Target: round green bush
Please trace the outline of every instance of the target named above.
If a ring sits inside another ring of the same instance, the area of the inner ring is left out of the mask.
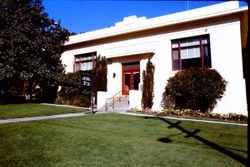
[[[222,98],[226,88],[226,82],[217,71],[213,69],[199,68],[192,68],[184,70],[178,72],[172,77],[168,79],[168,82],[165,88],[166,94],[169,100],[175,104],[175,108],[180,109],[190,109],[199,111],[204,113],[208,111],[209,109],[213,109],[217,103],[217,101]]]

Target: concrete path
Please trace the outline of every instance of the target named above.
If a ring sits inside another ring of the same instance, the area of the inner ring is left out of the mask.
[[[41,105],[54,106],[63,107],[70,108],[83,109],[87,109],[87,110],[91,108],[83,107],[81,107],[69,105],[56,104],[46,103],[40,103]]]
[[[43,120],[55,119],[66,118],[77,117],[81,116],[92,115],[92,114],[89,110],[88,112],[73,113],[65,114],[54,115],[46,116],[38,116],[34,117],[18,118],[4,119],[0,119],[0,125],[3,124],[13,123],[22,122],[27,122]],[[95,112],[94,114],[103,114],[110,113],[112,112]]]
[[[90,110],[89,112],[74,113],[66,114],[55,115],[47,116],[28,117],[24,118],[20,118],[4,119],[0,119],[0,124],[4,124],[20,122],[27,122],[43,120],[54,119],[64,118],[77,117],[91,114]],[[165,118],[175,120],[191,121],[196,122],[203,122],[210,123],[223,124],[232,125],[243,126],[247,126],[247,124],[236,123],[219,121],[200,120],[196,119],[181,118],[165,116],[162,116],[162,118]],[[107,112],[97,112],[94,114],[100,114],[113,113],[117,113],[126,115],[146,117],[156,117],[158,116],[143,114],[127,112],[119,112],[109,111]],[[48,104],[44,104],[44,105],[48,105],[61,106],[62,108],[62,105]],[[64,107],[73,107],[75,106],[63,106]],[[76,108],[78,108],[78,107],[74,107]]]
[[[188,121],[197,122],[201,122],[212,123],[219,124],[232,125],[243,126],[247,126],[247,124],[237,123],[230,122],[218,121],[203,120],[201,119],[202,120],[197,119],[181,118],[174,117],[164,116],[159,116],[160,117],[168,119],[177,120]],[[121,113],[120,114],[128,115],[137,116],[156,117],[158,116],[143,114],[133,113],[126,112]]]
[[[69,114],[62,114],[58,115],[44,116],[31,117],[21,118],[4,119],[2,119],[0,120],[0,124],[14,123],[17,122],[27,122],[34,121],[43,120],[54,119],[63,118],[76,117],[80,116],[87,115],[86,113],[73,113]]]

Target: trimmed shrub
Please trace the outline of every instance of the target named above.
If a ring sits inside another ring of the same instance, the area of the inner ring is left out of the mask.
[[[81,87],[80,84],[80,73],[78,72],[76,73],[72,73],[62,74],[58,79],[60,86],[61,84],[61,89],[58,93],[58,95],[55,101],[56,103],[61,104],[74,105],[84,107],[88,107],[90,104],[90,89],[89,91],[87,87]]]
[[[163,116],[178,117],[182,118],[199,119],[213,120],[224,121],[230,121],[235,122],[242,123],[246,124],[248,120],[248,116],[242,114],[230,113],[226,114],[212,113],[214,112],[208,113],[201,113],[201,112],[188,109],[182,110],[176,110],[172,108],[167,108],[162,111],[158,112],[160,111],[144,110],[132,110],[132,112],[143,114],[158,116],[162,117]]]
[[[96,59],[93,70],[83,71],[79,71],[74,73],[70,73],[62,74],[57,76],[57,81],[58,83],[62,88],[58,94],[58,96],[56,100],[57,103],[74,105],[81,106],[88,106],[90,105],[91,97],[91,89],[93,89],[94,97],[97,97],[97,91],[106,91],[107,89],[107,60],[106,58],[99,55]],[[82,85],[81,80],[80,78],[84,76],[88,76],[92,78],[92,86],[93,87],[89,86]],[[95,98],[95,102],[93,103],[97,103],[97,98]]]
[[[86,107],[90,106],[90,98],[88,96],[81,94],[83,95],[75,95],[72,100],[72,105],[81,106],[82,107]]]
[[[106,58],[99,55],[96,60],[94,71],[94,92],[97,94],[96,92],[99,91],[107,91],[107,60]]]
[[[170,109],[166,109],[159,113],[156,113],[156,115],[161,116],[172,116],[192,118],[203,119],[212,119],[219,120],[232,121],[244,123],[247,123],[248,117],[245,115],[233,113],[224,114],[214,113],[203,113],[195,111],[189,109],[180,111],[178,110]]]
[[[97,97],[97,91],[107,91],[107,61],[106,57],[103,57],[99,55],[100,56],[97,56],[95,64],[94,73],[93,82],[94,96]],[[97,103],[97,98],[95,98],[95,103]]]
[[[151,61],[149,60],[148,60],[146,68],[146,72],[144,69],[143,74],[143,83],[142,100],[142,108],[144,109],[149,108],[150,110],[153,105],[154,89],[154,74],[155,68]]]
[[[208,109],[213,109],[217,103],[223,96],[224,92],[226,88],[226,82],[217,71],[213,69],[199,68],[191,68],[181,71],[177,72],[173,77],[169,78],[168,82],[165,88],[166,94],[169,98],[168,99],[174,103],[176,108],[181,110],[186,109],[190,109],[202,112],[204,113],[208,111]]]

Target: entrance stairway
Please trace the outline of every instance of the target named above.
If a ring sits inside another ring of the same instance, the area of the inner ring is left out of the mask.
[[[105,109],[106,111],[119,112],[127,112],[125,111],[130,110],[129,103],[129,96],[127,95],[121,95],[119,96],[115,96],[109,99],[107,99],[106,104],[106,109]]]

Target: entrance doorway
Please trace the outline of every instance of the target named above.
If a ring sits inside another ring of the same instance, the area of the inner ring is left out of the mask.
[[[122,94],[125,95],[129,95],[129,90],[139,90],[140,76],[140,66],[139,62],[134,62],[132,63],[126,63],[122,65],[123,69],[122,86]]]

